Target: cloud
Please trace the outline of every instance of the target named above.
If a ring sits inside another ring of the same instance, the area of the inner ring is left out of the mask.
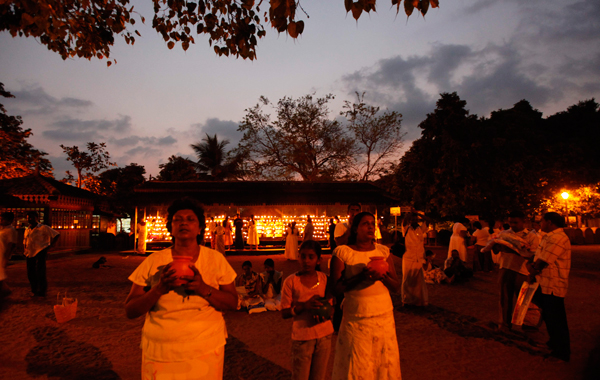
[[[229,120],[221,120],[217,118],[207,118],[204,123],[197,123],[190,126],[190,131],[197,140],[192,142],[195,143],[206,137],[206,133],[212,136],[216,134],[220,140],[227,139],[231,143],[225,148],[231,149],[238,144],[242,137],[242,133],[237,131],[239,124],[240,123]]]
[[[133,135],[118,139],[114,138],[109,139],[110,143],[119,147],[134,146],[140,143],[147,145],[169,146],[174,144],[178,141],[171,136],[161,137],[163,138],[155,137],[146,137]]]
[[[515,29],[499,42],[488,42],[483,45],[451,44],[433,43],[429,51],[421,55],[403,56],[399,55],[379,60],[368,66],[343,76],[340,80],[343,89],[352,96],[355,91],[361,92],[366,91],[365,100],[375,105],[401,112],[403,116],[403,126],[408,131],[407,140],[415,138],[419,132],[416,127],[434,107],[441,92],[457,92],[461,98],[467,101],[467,108],[473,113],[484,116],[497,109],[510,107],[522,99],[526,99],[536,108],[542,109],[547,108],[551,114],[586,97],[600,97],[600,3],[596,0],[585,0],[566,2],[546,2],[535,0],[524,2],[511,0],[502,3],[503,10],[518,17]],[[466,9],[466,16],[481,18],[497,11],[497,1],[483,0],[474,3]]]
[[[150,158],[155,158],[161,155],[162,151],[159,149],[154,148],[145,146],[140,146],[126,151],[124,156],[120,158],[120,161],[129,159],[133,157]]]
[[[118,134],[123,134],[131,129],[131,116],[121,116],[117,119],[113,120],[100,119],[96,120],[86,120],[70,118],[66,118],[52,122],[46,125],[49,129],[42,132],[43,136],[56,140],[79,141],[107,140],[109,135]]]
[[[40,85],[24,85],[20,91],[10,91],[16,97],[7,99],[7,103],[14,107],[16,113],[22,116],[35,115],[50,115],[61,111],[70,110],[68,111],[88,109],[94,105],[92,101],[70,97],[57,98],[48,94]]]

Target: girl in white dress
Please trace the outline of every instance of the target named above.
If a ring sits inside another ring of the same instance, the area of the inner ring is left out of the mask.
[[[251,215],[251,220],[249,221],[248,234],[248,239],[247,241],[248,245],[253,246],[255,250],[258,250],[258,246],[260,243],[257,231],[256,223],[254,219],[254,215]]]
[[[288,227],[286,233],[286,240],[285,255],[286,259],[291,260],[298,260],[298,245],[299,231],[296,227],[296,223],[294,220]]]

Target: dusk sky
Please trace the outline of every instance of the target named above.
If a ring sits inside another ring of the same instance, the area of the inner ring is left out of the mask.
[[[600,97],[600,1],[538,0],[521,1],[507,0],[452,1],[440,0],[440,9],[430,9],[425,18],[415,13],[407,20],[402,8],[398,16],[388,1],[378,0],[377,13],[365,15],[356,22],[345,10],[343,0],[302,1],[301,5],[311,18],[298,11],[297,18],[305,21],[305,31],[296,41],[266,25],[267,36],[259,41],[256,61],[216,56],[203,35],[185,53],[178,44],[172,51],[151,27],[153,13],[151,0],[136,0],[131,3],[146,19],[146,24],[135,23],[141,35],[132,47],[118,38],[110,56],[119,63],[108,68],[104,60],[73,59],[65,61],[32,38],[13,38],[6,32],[0,34],[0,80],[16,99],[0,99],[10,115],[22,115],[24,128],[32,128],[34,135],[29,141],[37,148],[50,154],[56,179],[63,178],[65,170],[72,170],[59,144],[84,146],[87,141],[105,142],[113,159],[121,166],[134,162],[145,166],[147,174],[158,175],[158,166],[174,154],[194,158],[190,144],[197,142],[207,133],[230,139],[232,149],[242,136],[236,129],[247,109],[255,105],[262,94],[275,103],[283,96],[299,97],[313,92],[319,97],[332,93],[337,97],[331,104],[331,119],[338,115],[344,100],[355,100],[354,91],[364,92],[367,103],[402,112],[407,147],[420,134],[417,126],[434,107],[440,92],[457,92],[472,113],[483,116],[524,99],[548,116],[582,100]]]

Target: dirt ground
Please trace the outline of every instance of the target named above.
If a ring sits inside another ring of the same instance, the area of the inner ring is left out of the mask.
[[[401,357],[403,379],[600,379],[600,246],[576,246],[573,250],[569,290],[566,303],[572,346],[571,363],[545,362],[543,355],[548,352],[542,347],[547,338],[544,326],[539,332],[524,334],[495,332],[490,323],[498,318],[497,274],[478,273],[466,284],[428,285],[430,306],[427,310],[403,309],[398,296],[394,296],[396,325]],[[31,298],[24,261],[11,262],[8,268],[9,283],[14,293],[0,303],[0,379],[126,379],[139,379],[141,356],[139,345],[143,318],[128,320],[125,316],[123,304],[130,287],[127,277],[142,261],[144,257],[118,252],[97,252],[52,259],[48,261],[49,290],[47,299]],[[230,336],[226,347],[225,380],[290,379],[291,320],[283,320],[277,311],[249,315],[244,312],[227,312],[225,316]],[[265,256],[232,256],[227,259],[239,274],[243,260],[252,260],[255,269],[262,270],[262,262],[269,257],[275,260],[276,268],[286,276],[298,270],[299,263],[285,260],[282,255]],[[57,323],[53,310],[57,293],[65,293],[78,299],[77,318],[63,324]],[[106,256],[108,268],[93,269],[92,264],[101,256]],[[445,255],[442,248],[437,252],[436,262],[441,263]],[[401,274],[401,260],[396,258],[397,271]]]

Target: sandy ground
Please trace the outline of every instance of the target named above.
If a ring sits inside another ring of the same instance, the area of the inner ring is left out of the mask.
[[[600,246],[574,246],[569,291],[566,304],[572,344],[572,358],[570,363],[554,363],[545,361],[543,355],[548,352],[541,347],[547,338],[544,326],[539,332],[525,334],[497,333],[489,324],[497,318],[497,274],[478,273],[468,283],[457,285],[429,285],[430,308],[418,311],[402,308],[398,296],[394,296],[396,323],[403,379],[600,379]],[[0,379],[139,379],[141,354],[139,344],[143,318],[129,320],[125,317],[123,302],[130,288],[128,276],[145,258],[118,252],[101,252],[56,258],[48,261],[49,296],[45,299],[31,298],[24,260],[12,262],[8,269],[9,283],[14,293],[0,303]],[[227,312],[225,316],[230,337],[226,348],[225,379],[290,379],[291,320],[283,320],[277,311],[250,315],[244,312]],[[237,272],[241,274],[241,262],[250,259],[256,269],[262,270],[262,263],[268,257],[274,258],[277,269],[288,275],[299,269],[297,262],[287,261],[280,255],[266,256],[234,256],[227,258]],[[67,292],[80,300],[76,319],[63,324],[57,323],[53,311],[57,293]],[[92,265],[101,255],[106,257],[109,268],[92,269]],[[435,260],[440,263],[444,256],[442,247]],[[401,260],[396,259],[397,272],[401,274]]]

